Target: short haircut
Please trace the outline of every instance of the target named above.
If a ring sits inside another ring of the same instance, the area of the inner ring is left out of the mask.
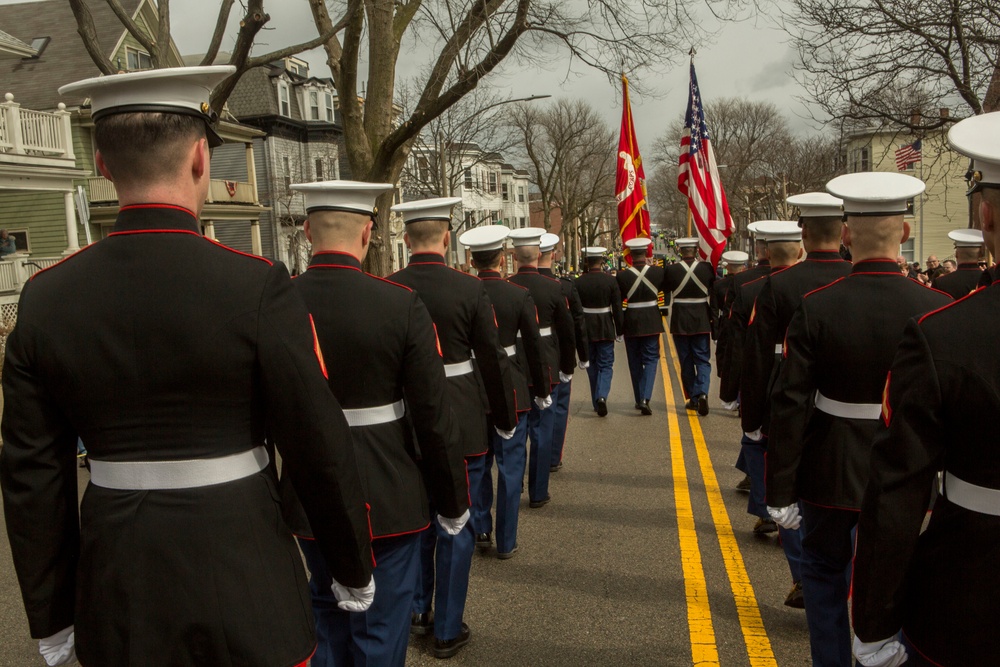
[[[889,245],[897,245],[901,242],[903,231],[903,219],[901,215],[848,217],[847,224],[851,232],[852,253],[859,251],[866,252],[879,249]]]
[[[514,248],[515,260],[520,264],[533,264],[537,262],[540,254],[540,250],[539,246],[518,246]]]
[[[984,246],[978,246],[976,247],[963,247],[955,248],[956,258],[959,263],[967,263],[976,262],[983,257],[983,252]]]
[[[630,249],[630,254],[633,260],[640,259],[647,259],[647,247],[635,249]]]
[[[593,257],[589,256],[584,259],[588,268],[588,269],[602,267],[604,263],[604,258],[600,256]]]
[[[755,252],[759,258],[761,256],[767,256],[767,241],[760,239],[755,239]]]
[[[789,265],[795,262],[798,257],[801,246],[799,242],[785,241],[780,242],[773,242],[769,243],[769,256],[772,264]]]
[[[421,247],[439,242],[449,223],[442,220],[422,220],[405,224],[405,233],[409,238],[411,246]]]
[[[839,243],[842,236],[843,222],[842,216],[819,216],[815,217],[806,217],[801,219],[803,229],[807,230],[811,240],[821,244],[828,244]]]
[[[684,247],[680,248],[680,254],[682,258],[686,258],[695,257],[697,252],[697,248],[692,246],[690,247]]]
[[[487,270],[495,268],[500,262],[503,253],[503,249],[496,249],[492,250],[474,251],[471,254],[473,266],[480,270]]]
[[[366,214],[341,211],[314,211],[308,215],[310,229],[315,245],[338,245],[355,242],[359,240],[366,223],[372,219]]]
[[[201,118],[180,114],[152,112],[115,114],[98,119],[95,124],[95,144],[115,182],[120,185],[131,186],[161,182],[173,176],[180,169],[187,150],[191,144],[206,136],[205,122]]]

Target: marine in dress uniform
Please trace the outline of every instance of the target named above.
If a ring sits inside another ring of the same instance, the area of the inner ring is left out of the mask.
[[[590,363],[587,369],[591,389],[592,407],[602,418],[608,414],[607,399],[611,386],[613,374],[615,341],[623,334],[622,299],[617,280],[602,270],[607,248],[594,246],[582,249],[587,270],[575,281],[586,318]]]
[[[508,358],[499,341],[493,308],[482,282],[474,277],[446,266],[444,257],[450,238],[450,210],[461,198],[440,198],[399,204],[392,209],[402,214],[406,229],[404,238],[412,253],[409,266],[391,276],[391,280],[415,290],[427,307],[436,328],[448,380],[446,398],[456,416],[468,474],[470,498],[477,497],[488,445],[489,418],[504,438],[513,438],[517,425],[516,402]],[[421,553],[421,576],[413,606],[412,632],[425,635],[433,625],[436,657],[450,657],[469,641],[470,631],[463,619],[472,556],[475,550],[476,527],[471,522],[459,534],[452,535],[442,528],[424,532]],[[432,597],[436,613],[431,617]]]
[[[844,240],[855,261],[850,275],[806,295],[788,327],[784,361],[772,401],[766,478],[768,511],[783,528],[803,528],[802,579],[813,663],[819,666],[848,666],[852,664],[847,602],[849,569],[853,552],[853,534],[869,474],[872,442],[879,426],[882,392],[892,360],[908,320],[949,303],[951,298],[902,275],[892,258],[910,231],[903,219],[907,199],[920,195],[925,185],[917,179],[898,173],[872,172],[839,176],[826,185],[830,193],[843,199],[848,222]]]
[[[363,614],[350,614],[338,608],[322,553],[311,539],[299,539],[311,574],[310,583],[319,645],[311,660],[312,667],[360,664],[403,666],[406,657],[412,604],[419,576],[421,533],[430,529],[429,494],[434,500],[439,525],[453,534],[461,531],[469,517],[469,499],[463,455],[451,409],[445,401],[446,379],[431,316],[414,290],[366,274],[360,269],[369,247],[377,197],[393,188],[388,184],[331,181],[291,186],[304,194],[308,217],[303,228],[314,253],[308,270],[293,281],[313,317],[318,337],[329,367],[337,370],[329,376],[330,389],[343,407],[351,432],[370,517],[375,568],[376,595],[372,606]],[[292,526],[298,535],[309,526]]]
[[[494,431],[490,437],[490,448],[487,454],[478,496],[473,499],[475,524],[480,532],[475,539],[478,547],[487,548],[491,547],[493,493],[492,466],[494,458],[497,463],[497,493],[496,546],[498,559],[506,560],[517,552],[517,532],[520,502],[526,465],[526,448],[528,415],[533,404],[541,410],[554,410],[552,395],[543,395],[549,388],[549,369],[542,357],[539,329],[534,303],[528,290],[503,280],[499,271],[504,257],[504,241],[511,231],[503,225],[489,225],[466,231],[458,240],[472,252],[472,261],[492,303],[498,328],[499,341],[511,361],[511,370],[517,401],[518,421],[514,437],[505,440]],[[528,376],[542,394],[533,398],[529,388]]]
[[[568,304],[559,281],[539,274],[537,267],[541,238],[545,231],[539,228],[511,229],[510,237],[513,244],[518,270],[508,281],[529,290],[537,311],[543,359],[550,369],[550,386],[554,388],[561,383],[569,383],[575,370],[576,360],[574,327]],[[529,508],[539,508],[551,501],[548,486],[551,468],[554,413],[550,410],[541,410],[538,405],[533,405],[529,414],[528,428],[530,441],[528,469],[529,487]],[[533,384],[531,390],[535,397],[544,392]]]
[[[759,221],[756,225],[756,236],[767,243],[770,261],[771,273],[744,284],[736,294],[731,310],[730,319],[735,332],[744,340],[742,359],[736,365],[740,368],[741,388],[741,413],[745,409],[743,391],[754,385],[755,377],[749,376],[746,361],[749,349],[747,331],[751,322],[755,319],[755,303],[767,280],[775,271],[792,266],[800,258],[802,230],[795,221]],[[761,535],[777,532],[778,527],[768,513],[765,496],[764,461],[767,443],[759,428],[744,431],[741,438],[741,461],[750,480],[750,485],[747,512],[758,519],[752,532]],[[793,567],[793,576],[798,574],[797,567]],[[774,354],[773,343],[770,353]]]
[[[565,438],[568,426],[569,406],[571,395],[571,383],[560,382],[553,390],[553,422],[550,472],[557,472],[562,466]],[[564,296],[567,300],[573,321],[578,365],[580,369],[587,369],[589,365],[589,345],[586,319],[577,289],[573,280],[566,276],[558,278]],[[539,274],[552,278],[556,278],[551,268],[556,247],[560,240],[558,234],[544,233],[540,240],[540,253],[538,263]]]
[[[625,242],[631,253],[633,264],[617,274],[619,288],[626,302],[623,334],[636,408],[644,415],[652,415],[650,404],[660,353],[660,336],[664,333],[662,318],[658,305],[658,297],[663,283],[664,269],[647,263],[647,257],[652,249],[652,241],[647,238],[635,238]]]
[[[60,91],[91,98],[99,170],[117,186],[122,206],[111,235],[32,277],[21,295],[17,325],[8,338],[3,377],[5,403],[0,468],[7,532],[32,634],[50,665],[72,663],[75,651],[83,665],[284,667],[306,661],[316,646],[304,572],[292,534],[282,522],[268,441],[275,443],[299,494],[344,603],[361,610],[370,603],[372,559],[365,506],[347,421],[328,387],[308,313],[282,265],[234,251],[201,236],[198,215],[210,186],[209,148],[221,143],[206,112],[212,87],[235,71],[226,66],[169,69],[107,76],[69,84]],[[78,513],[76,453],[78,436],[86,442],[93,472]]]
[[[854,573],[853,619],[856,636],[853,648],[860,663],[877,667],[896,665],[904,650],[898,641],[901,628],[909,665],[993,665],[1000,650],[995,625],[999,612],[997,561],[1000,557],[1000,463],[996,455],[996,416],[1000,408],[1000,354],[992,340],[1000,323],[1000,284],[996,283],[908,324],[887,381],[882,417],[888,427],[879,434],[872,449],[872,472],[862,501]],[[947,135],[952,148],[974,159],[972,192],[982,192],[978,215],[985,231],[992,236],[1000,222],[1000,114],[991,113],[958,122]],[[926,530],[921,529],[940,470],[940,491]]]
[[[771,270],[767,252],[767,244],[763,238],[755,238],[755,251],[757,258],[757,264],[733,277],[724,302],[724,318],[719,327],[719,339],[725,353],[719,357],[719,363],[723,365],[720,377],[720,397],[724,408],[734,410],[738,406],[740,381],[742,368],[742,359],[745,331],[738,331],[737,322],[731,318],[732,307],[742,286],[768,274]],[[759,221],[748,225],[748,232],[754,234]]]
[[[697,238],[680,238],[675,241],[676,246],[680,249],[682,260],[665,268],[662,292],[671,294],[670,330],[678,353],[684,394],[688,401],[685,408],[698,411],[703,417],[708,414],[707,392],[710,386],[711,362],[710,358],[711,316],[709,304],[709,295],[715,280],[715,272],[710,263],[697,260],[696,256],[698,243]]]
[[[962,298],[979,287],[979,282],[982,277],[982,269],[979,264],[983,257],[984,244],[982,231],[977,229],[959,229],[951,231],[948,235],[954,244],[958,265],[956,270],[951,273],[939,275],[933,282],[933,287],[950,295],[955,299]]]
[[[724,343],[721,335],[722,323],[728,315],[728,311],[732,304],[727,302],[727,298],[733,278],[740,273],[746,270],[749,256],[746,252],[730,250],[723,253],[722,258],[722,265],[725,269],[725,275],[715,281],[710,297],[714,325],[712,337],[716,344],[716,375],[721,377],[724,354]]]

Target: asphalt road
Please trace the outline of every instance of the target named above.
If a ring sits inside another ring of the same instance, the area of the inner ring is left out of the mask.
[[[671,402],[667,407],[662,371],[657,377],[652,416],[644,417],[634,410],[624,348],[618,344],[609,415],[601,419],[591,409],[586,372],[577,371],[563,469],[552,476],[550,505],[530,510],[523,495],[517,556],[500,562],[492,551],[475,555],[465,618],[472,631],[472,642],[447,663],[456,666],[722,665],[726,666],[809,665],[809,652],[804,612],[782,606],[792,580],[776,538],[756,538],[751,531],[755,519],[746,514],[746,495],[734,490],[742,475],[733,468],[739,449],[740,428],[736,415],[720,409],[713,383],[711,414],[700,418],[683,410],[680,386],[667,348]],[[44,665],[28,633],[6,539],[0,540],[0,667]],[[447,664],[432,657],[430,639],[413,638],[406,665]]]

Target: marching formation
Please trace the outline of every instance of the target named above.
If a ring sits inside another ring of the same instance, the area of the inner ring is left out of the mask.
[[[958,271],[934,277],[933,287],[905,277],[894,259],[908,235],[907,202],[925,189],[920,179],[872,171],[833,178],[826,191],[789,197],[799,220],[753,223],[755,266],[744,251],[726,251],[724,277],[699,256],[699,239],[678,238],[679,262],[655,266],[649,237],[628,239],[629,266],[613,275],[605,270],[606,248],[584,248],[584,274],[572,280],[551,271],[559,237],[537,228],[478,227],[460,234],[476,276],[446,266],[456,197],[397,203],[411,257],[407,267],[384,280],[362,271],[386,184],[331,181],[293,185],[305,197],[310,268],[292,281],[282,265],[234,251],[201,236],[198,217],[208,191],[211,148],[219,141],[207,111],[210,92],[234,67],[197,67],[107,76],[63,87],[91,98],[99,170],[117,186],[122,208],[110,237],[34,276],[23,293],[3,368],[4,411],[0,474],[8,535],[31,631],[47,664],[122,665],[403,665],[411,635],[431,635],[436,658],[454,657],[473,637],[464,615],[475,549],[506,560],[517,555],[520,500],[526,485],[529,510],[550,503],[549,476],[562,468],[573,375],[586,369],[593,411],[606,418],[617,342],[626,349],[635,409],[651,416],[665,300],[687,409],[708,416],[712,339],[723,407],[740,413],[742,469],[754,534],[779,536],[793,582],[784,604],[805,610],[814,666],[987,665],[995,662],[996,560],[1000,555],[1000,461],[991,449],[1000,397],[1000,354],[986,339],[1000,316],[1000,290],[978,265],[985,249],[993,252],[1000,213],[1000,114],[990,114],[957,123],[948,136],[954,148],[974,159],[970,182],[981,230],[954,231]],[[75,457],[78,438],[88,450],[92,479],[78,508]],[[509,240],[517,272],[505,277]],[[82,281],[98,288],[80,295]]]

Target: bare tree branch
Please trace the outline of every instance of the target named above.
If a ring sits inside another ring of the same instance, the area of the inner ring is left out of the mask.
[[[168,62],[170,51],[170,0],[158,0],[157,6],[158,18],[158,27],[155,46],[155,50],[151,54],[151,59],[154,67],[162,68],[168,66]]]
[[[200,64],[204,66],[212,65],[217,57],[228,22],[231,10],[235,0],[221,0],[219,13],[211,40],[204,56]]]
[[[78,32],[88,53],[103,75],[115,74],[116,70],[107,55],[101,51],[92,15],[84,0],[68,0],[78,24]]]
[[[132,37],[138,41],[148,53],[152,56],[156,50],[155,43],[134,21],[130,15],[126,12],[118,0],[106,0],[108,5],[119,20]],[[158,65],[154,61],[154,67]]]

